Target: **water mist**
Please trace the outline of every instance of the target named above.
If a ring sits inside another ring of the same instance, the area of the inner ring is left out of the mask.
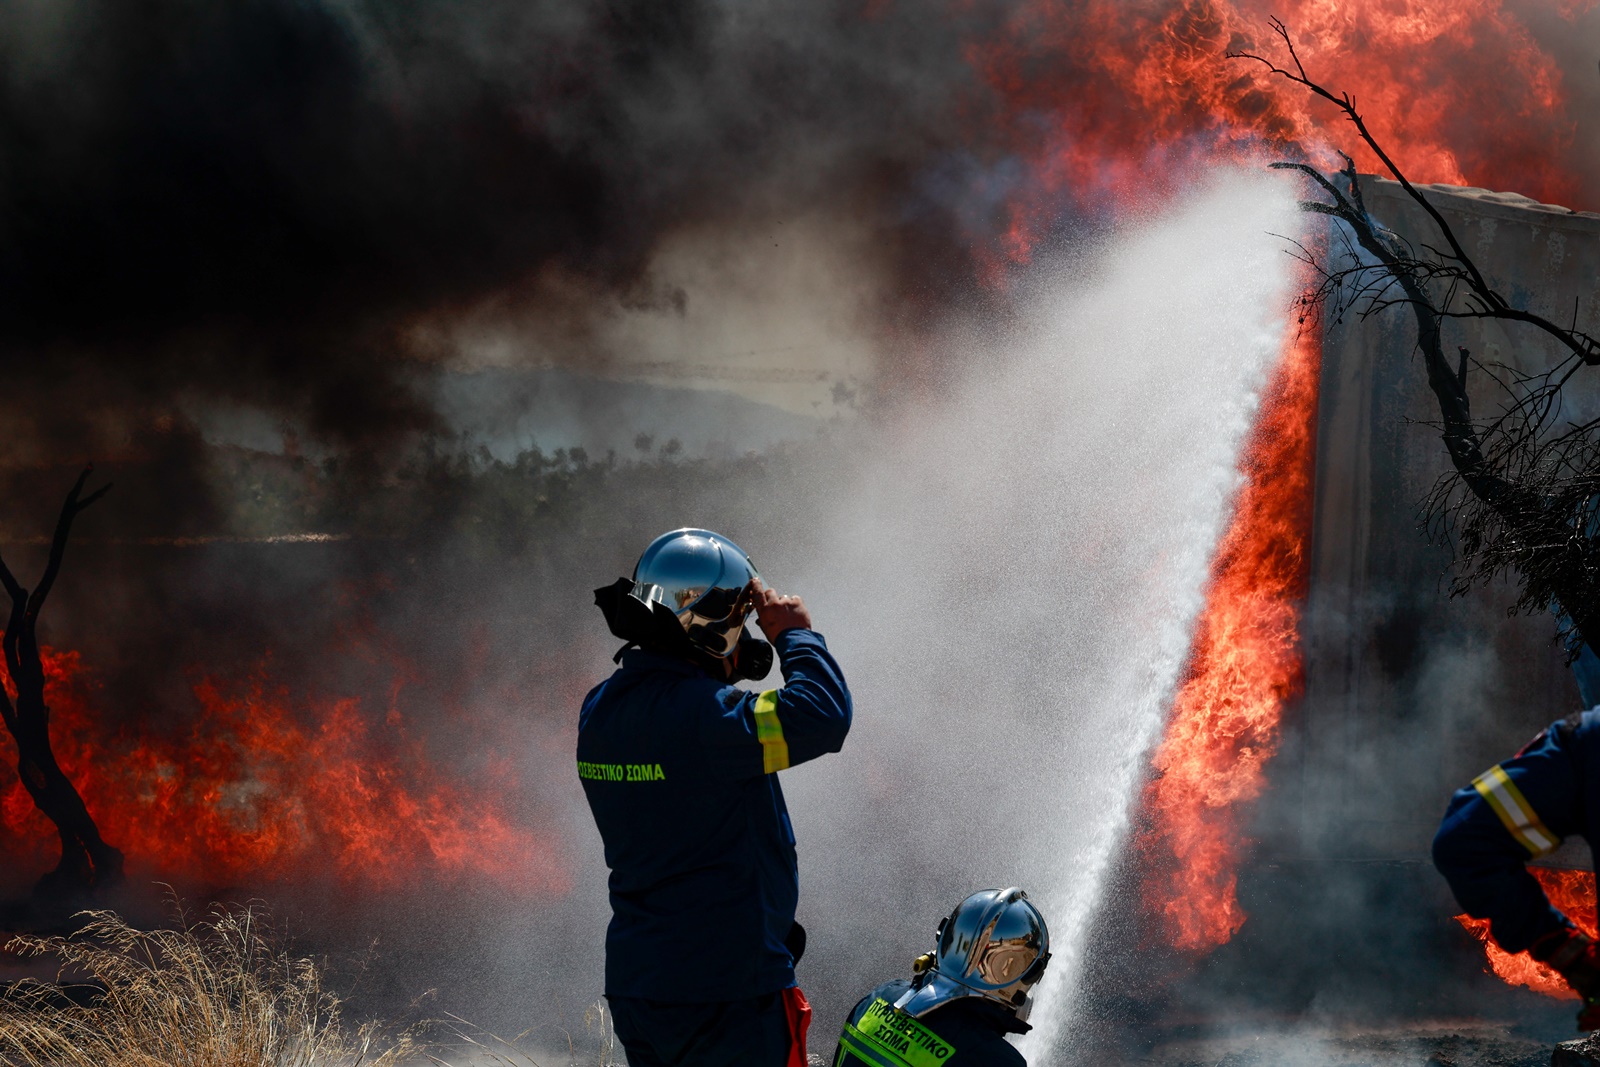
[[[1212,555],[1239,480],[1237,457],[1257,407],[1259,390],[1282,345],[1295,265],[1280,236],[1300,231],[1291,188],[1271,176],[1230,172],[1217,175],[1160,215],[1127,227],[1069,265],[1040,266],[1026,281],[1024,325],[1000,341],[969,342],[949,401],[885,430],[855,471],[840,472],[833,513],[787,515],[817,558],[771,551],[757,560],[777,584],[805,593],[857,696],[857,721],[844,753],[784,775],[801,847],[802,917],[813,929],[813,950],[799,976],[819,1006],[819,1052],[853,999],[888,977],[905,976],[942,914],[974,889],[1020,884],[1038,902],[1052,928],[1054,960],[1040,988],[1027,1050],[1037,1063],[1069,1035],[1084,942],[1128,822],[1129,808],[1181,671]]]

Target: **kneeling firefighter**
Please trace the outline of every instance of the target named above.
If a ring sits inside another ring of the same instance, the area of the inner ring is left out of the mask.
[[[1553,905],[1526,866],[1529,861],[1554,850],[1566,836],[1577,834],[1594,844],[1588,830],[1600,826],[1600,707],[1568,717],[1543,731],[1513,757],[1493,767],[1453,795],[1433,843],[1433,860],[1467,915],[1489,920],[1491,936],[1506,953],[1524,952],[1557,971],[1584,1000],[1577,1020],[1580,1031],[1600,1029],[1600,948]]]
[[[962,1067],[1026,1067],[1026,1060],[1004,1035],[1028,1032],[1029,989],[1041,979],[1050,958],[1048,931],[1042,915],[1019,888],[977,892],[964,900],[937,928],[934,951],[913,962],[914,978],[886,982],[857,1003],[843,1029],[833,1062],[834,1067],[936,1067],[953,1059]]]
[[[660,536],[647,547],[630,577],[594,592],[611,632],[628,643],[616,655],[621,668],[587,694],[581,709],[577,748],[578,774],[604,845],[612,913],[606,936],[605,990],[617,1035],[632,1067],[804,1067],[809,1006],[795,983],[794,964],[804,948],[804,931],[795,921],[798,881],[795,840],[777,772],[841,748],[851,722],[852,702],[843,677],[800,599],[766,590],[748,556],[730,540],[709,530],[681,529]],[[763,679],[771,669],[775,649],[786,684],[761,693],[737,688],[736,681]],[[744,632],[752,610],[770,645]]]

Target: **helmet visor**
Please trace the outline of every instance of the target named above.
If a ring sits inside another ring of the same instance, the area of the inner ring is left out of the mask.
[[[752,591],[749,585],[737,590],[718,588],[710,590],[694,604],[691,610],[679,613],[679,617],[691,641],[708,652],[721,658],[732,655],[744,633],[744,623],[752,607]]]

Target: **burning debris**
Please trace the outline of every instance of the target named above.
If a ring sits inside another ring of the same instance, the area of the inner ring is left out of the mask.
[[[561,893],[570,887],[552,844],[509,814],[505,800],[516,788],[509,766],[493,767],[470,786],[448,779],[432,764],[419,740],[408,737],[404,716],[394,705],[385,715],[373,715],[355,698],[298,697],[273,677],[270,661],[240,679],[195,678],[191,692],[199,713],[184,736],[166,739],[126,732],[106,737],[104,697],[80,653],[43,649],[43,656],[53,702],[55,747],[108,834],[127,850],[139,875],[217,889],[233,886],[263,887],[319,875],[369,892],[395,888],[422,876],[485,878],[515,885],[528,894]],[[39,815],[28,810],[20,781],[0,794],[20,860],[42,841]]]
[[[1527,953],[1506,953],[1489,937],[1489,921],[1459,914],[1455,920],[1484,945],[1488,964],[1493,973],[1510,985],[1525,987],[1555,999],[1578,1000],[1578,995],[1562,977],[1549,967],[1532,959]],[[1579,929],[1591,937],[1600,937],[1596,922],[1596,881],[1594,871],[1541,867],[1529,868],[1552,904],[1575,922]]]

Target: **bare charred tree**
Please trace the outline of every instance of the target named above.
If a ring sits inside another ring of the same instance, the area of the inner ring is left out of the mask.
[[[1292,71],[1252,52],[1229,53],[1229,58],[1251,60],[1336,107],[1430,222],[1427,238],[1412,242],[1373,218],[1367,211],[1353,161],[1342,153],[1344,168],[1331,176],[1304,162],[1278,162],[1273,167],[1301,172],[1326,198],[1301,201],[1301,209],[1337,220],[1329,248],[1316,252],[1300,247],[1301,258],[1315,270],[1318,284],[1306,299],[1325,305],[1336,321],[1349,312],[1363,319],[1402,306],[1415,320],[1416,341],[1439,412],[1438,428],[1453,466],[1424,500],[1423,513],[1431,537],[1455,549],[1454,595],[1508,573],[1520,587],[1513,611],[1556,611],[1569,653],[1575,656],[1584,644],[1600,650],[1600,418],[1574,422],[1563,417],[1562,391],[1582,368],[1600,364],[1600,341],[1577,328],[1576,304],[1571,325],[1563,326],[1512,302],[1492,286],[1438,209],[1406,177],[1370,131],[1349,94],[1332,92],[1309,77],[1283,22],[1273,18],[1271,27],[1286,47]],[[1446,354],[1446,330],[1467,320],[1495,320],[1555,340],[1558,356],[1538,373],[1477,360],[1462,346],[1453,359]],[[1474,415],[1469,388],[1477,375],[1500,401],[1491,415]]]
[[[0,580],[11,599],[12,606],[2,642],[6,666],[15,692],[15,703],[0,691],[0,712],[18,747],[18,775],[38,808],[57,827],[62,853],[57,867],[39,881],[35,892],[42,896],[78,893],[119,883],[123,875],[123,854],[103,839],[80,794],[59,766],[50,741],[50,709],[45,700],[45,677],[37,636],[38,617],[57,577],[75,517],[109,491],[109,484],[84,497],[82,493],[93,467],[86,467],[66,497],[55,529],[45,570],[32,594],[20,584],[4,561],[0,559]]]

